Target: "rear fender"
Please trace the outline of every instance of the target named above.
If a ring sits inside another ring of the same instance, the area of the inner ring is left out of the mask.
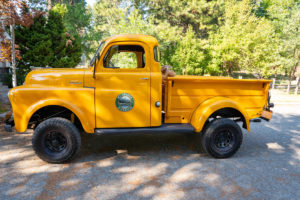
[[[228,98],[224,97],[214,97],[205,101],[198,106],[194,112],[191,118],[191,125],[195,128],[195,132],[201,132],[205,123],[208,119],[214,112],[219,110],[223,108],[232,108],[238,110],[243,116],[245,120],[246,126],[245,128],[250,132],[249,119],[249,118],[245,110],[236,102]]]

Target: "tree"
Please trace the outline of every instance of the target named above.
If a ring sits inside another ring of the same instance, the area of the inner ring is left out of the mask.
[[[30,70],[30,66],[37,67],[73,67],[77,65],[80,61],[81,56],[82,52],[80,43],[71,35],[65,32],[65,30],[61,15],[53,11],[50,11],[47,19],[44,15],[41,15],[35,19],[33,24],[29,27],[19,25],[16,29],[16,41],[19,45],[19,49],[22,57],[18,61],[18,72],[20,75],[20,79],[24,80],[25,76]]]
[[[20,79],[24,79],[25,75],[30,71],[30,66],[40,67],[44,66],[48,66],[52,59],[54,54],[51,48],[52,44],[51,38],[46,28],[47,19],[44,15],[40,15],[40,16],[34,19],[34,23],[29,27],[21,26],[16,26],[16,41],[19,45],[19,49],[21,53],[22,57],[18,61],[18,71]]]
[[[278,48],[280,57],[279,58],[282,68],[288,76],[288,82],[287,93],[289,93],[291,81],[294,77],[297,65],[300,63],[300,5],[297,1],[291,0],[284,1],[274,0],[268,10],[269,16],[276,29],[276,32],[279,38]]]
[[[191,26],[190,26],[186,33],[184,37],[182,37],[180,41],[177,45],[174,53],[171,58],[172,64],[174,68],[174,70],[180,74],[188,74],[203,75],[206,73],[210,73],[213,71],[208,68],[208,62],[210,54],[207,52],[207,48],[206,46],[208,45],[207,41],[203,40],[201,40],[195,37],[195,34]]]
[[[296,87],[294,93],[296,96],[298,93],[300,82],[300,63],[299,63],[296,69],[295,75],[296,77]]]
[[[149,18],[153,19],[154,24],[167,23],[171,26],[176,27],[181,27],[184,34],[191,26],[197,38],[207,39],[212,31],[216,31],[221,23],[220,18],[223,14],[224,10],[224,0],[197,0],[199,1],[191,0],[184,0],[186,1],[178,0],[134,0],[131,5],[140,11],[140,12],[146,19]]]
[[[296,0],[243,0],[239,1],[233,0],[226,1],[222,0],[145,0],[98,0],[93,8],[88,8],[84,0],[51,0],[52,10],[61,14],[67,32],[80,39],[84,52],[87,56],[94,51],[103,38],[113,35],[125,33],[147,34],[156,37],[160,44],[162,55],[161,63],[174,66],[177,73],[202,75],[207,74],[216,75],[220,74],[230,75],[237,70],[241,70],[257,74],[260,78],[273,76],[284,72],[293,74],[288,66],[294,66],[291,57],[297,58],[298,46],[295,55],[291,50],[297,34],[292,27],[297,27],[297,16],[289,11],[294,9]]]
[[[73,35],[83,35],[84,29],[89,26],[90,22],[91,14],[87,10],[85,1],[80,1],[77,3],[75,3],[71,5],[67,4],[57,4],[53,7],[54,11],[59,12],[63,17],[63,21],[67,32]]]
[[[90,40],[90,35],[92,31],[91,21],[91,17],[92,13],[91,12],[87,7],[85,0],[78,0],[74,1],[74,0],[70,1],[64,0],[66,1],[51,1],[53,2],[53,6],[52,10],[56,12],[57,12],[63,16],[63,21],[66,31],[67,32],[76,38],[81,43],[82,49],[85,55],[88,55],[92,51],[90,46],[88,40]]]
[[[71,34],[67,33],[66,32],[63,21],[63,17],[58,13],[54,11],[50,11],[49,14],[46,26],[47,31],[51,38],[51,42],[52,42],[51,48],[53,52],[53,56],[50,61],[48,65],[51,67],[74,67],[80,62],[81,58],[82,51],[81,47],[80,42],[77,38],[73,37]]]
[[[0,61],[10,61],[12,64],[11,69],[12,67],[12,85],[14,88],[17,84],[16,69],[16,57],[20,58],[20,53],[14,49],[16,48],[15,41],[15,33],[14,35],[15,24],[21,24],[24,26],[29,26],[33,21],[34,17],[40,14],[34,10],[31,13],[27,12],[22,12],[29,9],[25,1],[17,0],[0,0],[0,18],[1,22],[0,29],[0,35],[2,39],[1,42],[1,52]],[[6,26],[10,26],[10,40],[4,37],[5,32],[9,32]],[[22,11],[18,12],[18,9]]]
[[[151,35],[157,38],[161,46],[162,57],[161,61],[162,63],[174,66],[178,73],[193,73],[202,74],[207,72],[201,68],[205,68],[205,61],[209,56],[203,54],[209,52],[204,52],[206,47],[197,37],[191,25],[188,34],[183,34],[183,28],[176,26],[172,26],[166,21],[161,21],[158,25],[152,17],[144,19],[140,11],[130,5],[126,6],[120,1],[110,1],[106,0],[97,2],[93,10],[96,33],[101,33],[105,37],[113,35],[129,33],[142,34],[146,34]],[[188,52],[192,49],[194,50],[189,58],[185,58],[185,62],[182,64],[180,59],[186,56],[181,54],[179,59],[178,55],[183,51]],[[186,70],[181,70],[184,64]],[[199,63],[194,63],[199,60]],[[185,50],[182,48],[188,48]]]
[[[270,75],[270,68],[276,65],[274,62],[274,58],[277,53],[275,45],[276,38],[272,24],[266,19],[262,17],[257,17],[252,11],[254,7],[249,0],[245,0],[237,2],[233,0],[225,2],[225,14],[223,19],[224,23],[215,34],[212,34],[210,42],[212,50],[212,54],[213,58],[211,64],[214,68],[220,67],[223,74],[232,75],[233,70],[246,70],[258,73],[260,77]]]
[[[94,31],[91,22],[91,16],[92,18],[91,10],[87,6],[86,0],[30,0],[30,6],[35,8],[39,8],[46,9],[47,13],[50,13],[50,11],[54,11],[60,14],[63,18],[63,22],[66,32],[73,36],[75,40],[79,40],[80,45],[81,43],[81,48],[84,54],[87,55],[91,53],[91,46],[90,44],[93,39],[92,35]]]

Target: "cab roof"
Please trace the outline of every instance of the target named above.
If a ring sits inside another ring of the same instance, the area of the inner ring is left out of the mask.
[[[122,34],[120,35],[112,36],[105,39],[104,41],[106,41],[108,43],[114,42],[127,41],[135,41],[142,42],[148,44],[152,46],[157,46],[158,44],[158,42],[156,38],[152,36],[148,35],[138,34]]]

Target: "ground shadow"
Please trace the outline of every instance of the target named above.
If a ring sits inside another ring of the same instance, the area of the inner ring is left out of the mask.
[[[69,164],[55,165],[46,163],[37,158],[31,148],[31,135],[25,135],[0,133],[0,199],[65,199],[70,198],[81,199],[228,199],[296,199],[300,196],[299,192],[300,174],[300,160],[299,156],[300,148],[300,114],[290,113],[284,108],[275,114],[274,118],[270,123],[252,124],[250,133],[245,132],[243,144],[237,154],[228,159],[214,159],[198,152],[197,139],[193,133],[154,135],[143,134],[125,135],[105,135],[101,136],[87,135],[83,136],[81,153],[78,158]]]

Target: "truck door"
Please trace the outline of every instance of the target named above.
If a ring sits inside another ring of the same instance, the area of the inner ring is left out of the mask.
[[[95,74],[95,97],[96,119],[96,128],[113,128],[136,127],[145,127],[150,126],[150,62],[145,59],[149,57],[148,47],[144,44],[139,42],[119,42],[111,44],[105,49],[99,61],[98,68]]]

